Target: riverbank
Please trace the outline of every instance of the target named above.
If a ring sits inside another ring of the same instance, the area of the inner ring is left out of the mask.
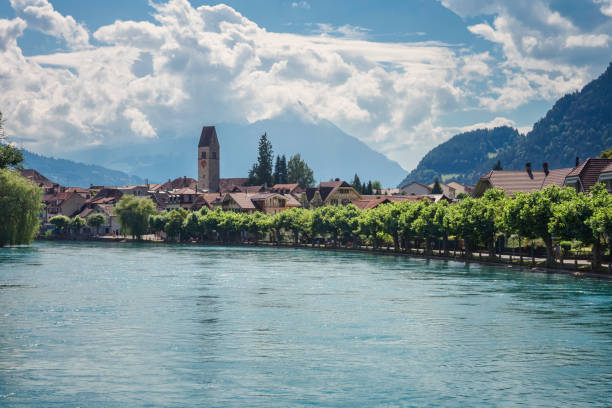
[[[420,259],[425,259],[473,263],[492,266],[504,266],[511,270],[529,271],[541,273],[550,273],[570,275],[579,278],[586,278],[612,280],[612,273],[600,272],[593,272],[590,268],[590,263],[585,260],[575,260],[571,263],[557,263],[554,267],[545,266],[545,258],[539,258],[523,257],[522,264],[520,256],[509,254],[497,254],[495,260],[491,260],[485,252],[475,252],[470,258],[466,258],[464,254],[454,254],[451,250],[447,256],[442,250],[432,250],[432,254],[427,254],[421,249],[412,249],[408,251],[396,251],[391,247],[374,248],[363,246],[359,248],[310,244],[277,243],[264,241],[256,242],[198,242],[194,241],[182,242],[174,242],[155,239],[154,235],[150,235],[139,241],[125,236],[112,236],[94,237],[81,241],[112,242],[122,243],[135,242],[153,244],[241,247],[283,248],[290,249],[304,249],[324,251],[338,251],[391,256],[410,257]],[[609,270],[612,264],[603,264],[602,268]]]

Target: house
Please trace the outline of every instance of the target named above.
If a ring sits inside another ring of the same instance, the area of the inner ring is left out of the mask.
[[[317,207],[323,205],[347,205],[361,200],[361,195],[349,184],[347,182],[337,179],[334,181],[326,182],[322,182],[315,188],[308,188],[305,192],[305,199],[311,207]]]
[[[121,191],[115,187],[102,187],[96,194],[96,195],[88,200],[87,201],[88,204],[107,204],[116,205],[123,195]]]
[[[66,187],[65,190],[67,192],[74,192],[80,195],[87,200],[91,198],[92,194],[91,190],[85,188],[75,187]]]
[[[186,210],[191,210],[196,202],[197,194],[195,190],[187,187],[168,191],[168,197],[166,205],[166,210],[170,211],[182,208]]]
[[[604,183],[608,192],[612,194],[612,164],[608,164],[601,172],[598,181]]]
[[[604,182],[609,192],[611,191],[612,169],[612,159],[600,158],[589,158],[575,168],[565,177],[563,185],[574,188],[578,192],[588,193],[591,187],[598,182]]]
[[[414,195],[421,196],[431,194],[431,188],[424,184],[417,182],[413,182],[401,188],[400,191],[402,195]]]
[[[401,193],[400,189],[396,188],[389,188],[387,189],[382,189],[380,192],[381,195],[386,195],[390,196],[397,195],[401,195]]]
[[[68,217],[72,217],[79,212],[86,202],[86,201],[82,196],[75,192],[64,192],[66,191],[53,194],[48,194],[42,197],[46,208],[45,221],[47,221],[51,218],[58,215],[63,215]]]
[[[220,178],[219,183],[219,187],[220,193],[225,193],[234,191],[235,187],[242,187],[248,180],[248,178]]]
[[[439,183],[439,184],[442,190],[442,194],[451,199],[455,199],[456,195],[456,191],[455,188],[450,186],[450,185],[440,182]],[[433,188],[435,184],[436,183],[433,183],[428,186],[433,192]]]
[[[227,193],[223,198],[221,202],[221,206],[224,211],[230,211],[243,212],[251,214],[256,211],[260,211],[266,214],[276,214],[292,207],[299,207],[301,204],[294,199],[289,206],[288,204],[289,198],[281,194],[264,192],[262,193],[258,192],[253,194],[240,192],[234,193]]]
[[[454,189],[455,189],[455,198],[460,194],[464,194],[471,195],[473,188],[474,187],[470,186],[463,185],[454,181],[447,183],[448,186]]]
[[[298,196],[305,190],[300,187],[298,183],[293,183],[295,184],[276,184],[270,188],[270,192],[281,194],[292,194],[296,196]]]
[[[43,194],[48,194],[58,192],[59,188],[59,184],[53,182],[34,169],[25,169],[20,171],[20,175],[25,178],[29,180],[34,184],[42,188],[43,190]]]
[[[248,194],[240,192],[230,193],[225,194],[221,202],[221,207],[223,211],[228,211],[243,212],[249,214],[254,213],[257,209],[254,204],[251,200]]]
[[[363,210],[366,209],[372,209],[378,207],[379,205],[394,202],[415,202],[423,200],[430,200],[429,197],[412,195],[408,196],[396,196],[374,195],[363,195],[361,200],[354,203],[355,206]]]
[[[574,169],[568,168],[549,170],[547,163],[543,164],[542,171],[534,171],[531,167],[531,163],[526,163],[524,171],[492,170],[480,178],[473,191],[473,196],[478,198],[482,196],[486,190],[496,188],[501,188],[509,195],[513,195],[518,192],[529,193],[540,190],[550,185],[563,186],[566,178]]]
[[[197,182],[195,179],[184,176],[185,177],[180,177],[173,180],[169,180],[165,183],[158,187],[156,191],[169,191],[176,190],[184,188],[189,188],[195,190],[197,187]]]
[[[130,185],[126,186],[118,187],[119,192],[120,191],[125,195],[131,195],[140,198],[146,198],[150,196],[151,186],[148,184],[142,184],[140,185]]]
[[[111,234],[116,231],[120,230],[120,225],[116,216],[114,215],[113,210],[114,206],[110,204],[88,204],[78,215],[85,219],[89,216],[93,214],[98,213],[102,214],[105,218],[105,223],[101,225],[97,231],[92,231],[93,233],[105,235],[107,234]]]

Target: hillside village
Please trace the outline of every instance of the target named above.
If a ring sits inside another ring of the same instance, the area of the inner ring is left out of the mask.
[[[602,158],[591,158],[581,161],[576,157],[575,168],[549,169],[547,163],[543,163],[541,170],[534,169],[530,163],[526,163],[524,171],[493,170],[483,175],[475,186],[466,186],[456,182],[424,184],[416,182],[409,183],[400,189],[383,189],[373,194],[362,194],[348,182],[338,179],[321,183],[317,186],[304,188],[298,184],[247,185],[247,178],[220,178],[219,163],[221,158],[219,141],[214,127],[204,127],[198,145],[198,180],[186,176],[162,183],[118,186],[92,185],[88,188],[61,186],[34,169],[21,170],[21,175],[43,189],[44,212],[39,215],[43,227],[41,233],[54,228],[49,221],[54,216],[78,217],[85,218],[96,213],[102,214],[106,220],[98,232],[104,234],[119,234],[121,229],[113,209],[124,195],[151,199],[159,213],[180,209],[196,212],[204,207],[210,210],[218,209],[251,214],[257,212],[273,215],[292,208],[312,208],[353,204],[360,209],[372,209],[384,203],[426,200],[433,202],[444,200],[450,203],[455,202],[466,196],[481,197],[487,189],[500,188],[510,195],[520,192],[528,193],[540,190],[550,185],[573,187],[578,192],[588,192],[595,183],[604,182],[608,191],[612,193],[612,159]],[[86,226],[83,232],[88,232]]]

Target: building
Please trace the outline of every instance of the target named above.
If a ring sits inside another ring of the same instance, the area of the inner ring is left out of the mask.
[[[298,196],[304,191],[297,183],[293,183],[295,184],[276,184],[270,188],[270,192],[272,192],[280,194],[291,194],[297,197]]]
[[[284,195],[276,193],[262,192],[251,193],[237,192],[232,192],[225,195],[221,202],[221,208],[225,211],[243,212],[250,214],[259,211],[271,215],[276,214],[291,208],[297,208],[301,206],[299,202],[289,195]]]
[[[328,182],[321,182],[316,188],[309,188],[302,194],[306,197],[301,199],[303,202],[307,202],[309,207],[314,207],[314,208],[325,205],[347,205],[350,203],[354,203],[362,199],[361,194],[356,191],[351,185],[344,181],[338,179]]]
[[[454,188],[455,190],[455,198],[460,194],[464,194],[471,195],[473,190],[473,186],[469,186],[463,185],[454,181],[447,183],[448,186]]]
[[[456,195],[456,191],[455,188],[447,184],[440,182],[439,183],[439,184],[442,190],[442,194],[451,199],[455,199]],[[433,192],[433,188],[435,184],[436,183],[433,183],[428,186]]]
[[[575,168],[566,176],[563,184],[573,188],[578,192],[588,193],[593,185],[599,182],[605,182],[608,192],[612,192],[612,159],[598,158],[589,158]]]
[[[431,188],[424,184],[417,182],[413,182],[401,188],[400,191],[402,195],[414,195],[421,196],[431,194]]]
[[[20,175],[25,178],[29,180],[34,184],[42,188],[44,194],[48,194],[56,192],[59,192],[59,184],[53,182],[34,169],[25,169],[20,171]]]
[[[524,171],[493,170],[481,177],[474,188],[472,196],[479,198],[488,190],[494,188],[500,188],[504,190],[506,194],[513,195],[518,192],[529,193],[540,190],[550,185],[563,186],[566,178],[574,169],[569,168],[549,170],[547,163],[544,163],[541,171],[536,171],[532,170],[531,163],[526,163]]]
[[[354,203],[353,204],[357,207],[363,210],[368,209],[372,209],[377,207],[382,204],[390,203],[395,202],[415,202],[423,200],[427,200],[432,201],[431,199],[425,196],[418,196],[414,195],[404,196],[382,195],[363,195],[361,200]]]
[[[82,196],[75,192],[64,192],[66,191],[52,194],[43,195],[43,202],[45,206],[46,213],[44,218],[46,222],[53,217],[59,215],[63,215],[68,217],[72,217],[80,211],[87,201]]]
[[[220,191],[220,148],[215,126],[205,126],[202,131],[198,146],[197,167],[198,165],[198,186],[200,190],[210,193],[215,193]]]

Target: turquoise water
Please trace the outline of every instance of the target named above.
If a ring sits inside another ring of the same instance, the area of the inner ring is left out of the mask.
[[[510,407],[595,407],[612,405],[612,282],[517,271],[480,265],[325,251],[121,244],[39,243],[27,248],[0,249],[0,407],[285,407],[294,406],[351,407],[389,406]]]

